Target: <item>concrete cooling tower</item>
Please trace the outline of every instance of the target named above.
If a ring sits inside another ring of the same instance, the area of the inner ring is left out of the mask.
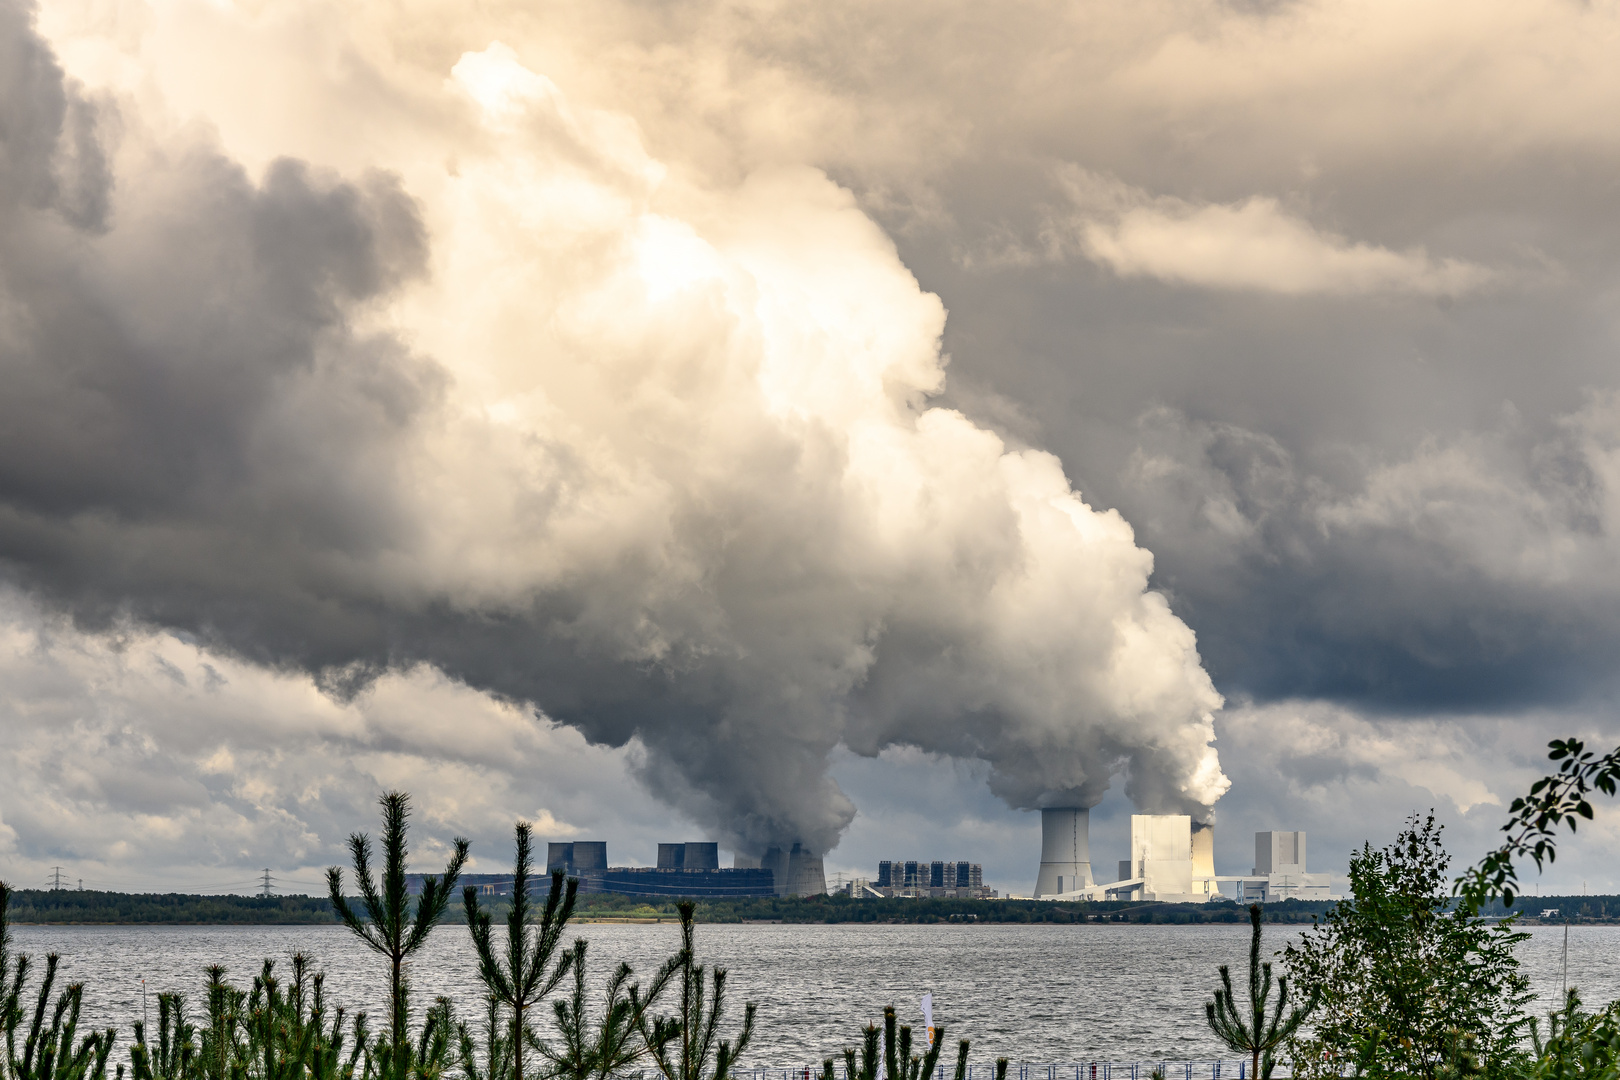
[[[786,896],[818,895],[826,892],[826,887],[822,856],[815,854],[796,843],[788,850],[774,846],[768,849],[757,865],[773,872],[777,895]],[[739,855],[733,865],[742,866],[745,858]]]
[[[1093,884],[1089,852],[1089,810],[1085,808],[1048,808],[1042,810],[1042,855],[1034,894],[1036,898],[1079,890]]]

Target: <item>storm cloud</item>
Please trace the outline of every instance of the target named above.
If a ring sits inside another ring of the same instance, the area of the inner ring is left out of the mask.
[[[527,703],[604,745],[639,744],[647,787],[740,852],[796,842],[830,850],[855,812],[826,770],[839,744],[869,755],[898,743],[989,762],[991,787],[1015,807],[1097,802],[1120,771],[1141,805],[1206,814],[1227,785],[1210,745],[1219,697],[1200,665],[1193,636],[1148,583],[1152,562],[1120,515],[1086,506],[1050,454],[1016,446],[931,400],[944,386],[943,305],[919,286],[851,195],[811,167],[759,169],[738,183],[700,188],[671,178],[623,115],[577,106],[501,43],[460,55],[437,91],[460,136],[418,133],[400,170],[357,175],[278,156],[255,178],[206,133],[156,131],[125,98],[93,102],[64,80],[47,48],[14,16],[10,34],[30,57],[34,81],[8,97],[18,180],[8,209],[4,428],[0,550],[16,584],[90,633],[166,627],[235,658],[308,674],[339,699],[422,664],[505,701]],[[66,212],[54,169],[78,104],[97,110],[104,220],[89,224]],[[438,176],[411,177],[426,154]]]
[[[757,3],[344,6],[56,3],[6,7],[0,201],[0,559],[31,620],[66,617],[86,641],[168,640],[321,687],[337,709],[407,680],[443,677],[493,707],[535,708],[623,756],[647,790],[740,851],[795,839],[829,849],[861,809],[901,821],[911,795],[885,801],[880,774],[984,783],[1008,808],[1074,802],[1208,813],[1228,786],[1212,738],[1240,753],[1221,828],[1311,828],[1345,849],[1391,824],[1361,806],[1439,802],[1479,841],[1552,735],[1610,736],[1618,630],[1615,168],[1613,12],[1560,4],[1229,3],[766,5]]]

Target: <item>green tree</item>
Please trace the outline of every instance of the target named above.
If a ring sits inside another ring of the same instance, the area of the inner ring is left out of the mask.
[[[390,966],[390,1023],[387,1054],[377,1063],[384,1073],[403,1075],[413,1057],[409,1031],[407,960],[420,949],[444,915],[450,897],[468,855],[469,841],[458,836],[442,877],[428,876],[413,910],[406,884],[410,803],[408,794],[392,791],[379,798],[383,813],[383,869],[380,888],[371,871],[372,843],[367,835],[356,832],[348,840],[356,879],[364,905],[365,919],[352,909],[343,892],[343,871],[337,867],[327,869],[327,882],[331,903],[340,920],[371,949],[388,959]],[[436,1030],[440,1022],[436,1013],[430,1013],[423,1031],[421,1050],[433,1045],[435,1039],[448,1043],[449,1033]]]
[[[480,1048],[473,1032],[465,1022],[458,1023],[457,1030],[459,1056],[463,1080],[504,1080],[512,1074],[512,1051],[509,1026],[501,1015],[502,1003],[492,995],[486,995],[483,1034],[483,1044]]]
[[[1341,1066],[1359,1061],[1374,1077],[1401,1074],[1434,1078],[1453,1071],[1463,1049],[1498,1072],[1513,1059],[1527,1022],[1524,1009],[1531,996],[1513,949],[1526,936],[1509,922],[1490,924],[1461,909],[1452,910],[1445,873],[1450,861],[1439,840],[1441,831],[1432,814],[1421,823],[1415,814],[1391,846],[1375,851],[1367,844],[1350,862],[1351,899],[1339,903],[1297,943],[1284,948],[1284,964],[1299,988],[1319,1000],[1310,1035],[1298,1034],[1288,1043],[1295,1075],[1337,1075]]]
[[[719,1027],[724,1014],[727,970],[716,967],[713,971],[711,996],[705,1001],[706,968],[695,961],[693,902],[681,901],[677,908],[681,924],[682,948],[662,966],[646,996],[633,986],[629,995],[636,1011],[638,1029],[653,1061],[666,1080],[727,1080],[734,1064],[752,1040],[757,1007],[753,1002],[745,1003],[743,1026],[734,1041],[719,1038]],[[650,1017],[649,1005],[655,993],[678,982],[680,996],[679,1011],[672,1016]]]
[[[843,1050],[848,1080],[877,1080],[881,1077],[892,1077],[898,1080],[926,1080],[933,1075],[945,1038],[945,1025],[936,1025],[934,1041],[923,1057],[912,1052],[912,1029],[908,1026],[897,1026],[897,1015],[893,1005],[884,1009],[882,1069],[878,1050],[879,1028],[871,1023],[863,1029],[859,1063],[854,1048],[847,1047]],[[959,1040],[954,1080],[965,1080],[970,1040]],[[832,1057],[823,1061],[822,1080],[835,1080]]]
[[[1297,1032],[1317,1002],[1315,995],[1305,1006],[1288,1011],[1288,978],[1277,979],[1278,998],[1274,1011],[1267,1011],[1273,983],[1272,964],[1260,960],[1262,937],[1262,908],[1256,903],[1249,907],[1252,930],[1249,960],[1249,1018],[1245,1020],[1238,1006],[1228,965],[1221,965],[1218,970],[1223,986],[1206,1006],[1206,1019],[1213,1033],[1235,1052],[1246,1052],[1252,1055],[1251,1077],[1269,1080],[1274,1070],[1276,1049]]]
[[[27,955],[13,955],[9,923],[10,887],[0,881],[0,1029],[4,1035],[5,1053],[0,1063],[0,1078],[7,1080],[101,1080],[115,1040],[114,1029],[92,1032],[75,1045],[84,985],[71,983],[51,1003],[59,962],[58,953],[47,954],[45,973],[37,993],[32,1019],[18,1044],[23,1021],[28,1017],[23,1003],[30,967]]]
[[[572,971],[574,978],[573,993],[567,998],[553,1002],[559,1040],[542,1048],[550,1064],[549,1077],[553,1080],[606,1080],[618,1076],[648,1052],[638,1036],[638,1027],[667,984],[667,979],[642,994],[639,984],[629,983],[633,973],[630,965],[621,962],[610,977],[603,992],[602,1008],[593,1025],[587,998],[586,962],[587,942],[578,938],[573,945]]]
[[[200,1065],[197,1055],[197,1035],[195,1026],[185,1019],[183,997],[173,993],[159,993],[158,998],[158,1040],[155,1048],[147,1043],[145,1023],[138,1021],[134,1024],[134,1041],[130,1053],[134,1080],[190,1080],[199,1073]]]
[[[1595,1013],[1582,1010],[1578,991],[1570,988],[1563,1008],[1550,1014],[1547,1038],[1542,1040],[1539,1026],[1532,1020],[1532,1060],[1520,1075],[1525,1080],[1617,1080],[1620,1076],[1620,1000],[1612,1003]]]
[[[463,895],[470,933],[478,956],[478,972],[489,994],[512,1012],[511,1043],[514,1080],[524,1080],[524,1042],[533,1040],[524,1015],[554,990],[568,973],[574,954],[565,951],[556,959],[563,932],[575,906],[578,879],[566,879],[561,869],[552,874],[550,892],[537,929],[530,926],[529,881],[533,866],[531,824],[520,821],[515,825],[515,854],[512,903],[508,913],[504,957],[499,955],[493,939],[491,914],[479,908],[476,888],[467,887]]]

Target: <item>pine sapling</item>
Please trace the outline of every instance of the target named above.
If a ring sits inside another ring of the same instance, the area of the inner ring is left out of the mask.
[[[1206,1019],[1213,1033],[1235,1052],[1248,1052],[1252,1059],[1251,1078],[1269,1080],[1275,1067],[1275,1049],[1296,1032],[1317,1004],[1316,995],[1304,1006],[1288,1010],[1288,981],[1285,976],[1277,980],[1278,998],[1274,1011],[1268,1012],[1268,1001],[1273,986],[1272,964],[1260,961],[1262,934],[1262,908],[1256,903],[1249,908],[1252,930],[1249,963],[1249,1019],[1243,1017],[1237,1004],[1228,965],[1218,967],[1223,987],[1217,990],[1214,1001],[1206,1003]]]
[[[552,874],[550,892],[537,928],[530,925],[529,877],[532,871],[532,826],[522,820],[515,825],[515,855],[512,904],[508,914],[504,957],[498,956],[492,937],[492,915],[479,907],[476,888],[468,886],[463,893],[470,933],[478,956],[478,971],[489,995],[502,1003],[512,1014],[511,1044],[515,1080],[525,1080],[525,1041],[531,1038],[525,1015],[553,991],[567,975],[574,955],[566,950],[557,956],[566,925],[574,909],[579,880],[567,879],[561,869]]]
[[[390,1001],[389,1058],[396,1071],[412,1058],[409,1045],[406,961],[422,947],[443,916],[468,854],[469,840],[457,837],[453,842],[453,851],[442,877],[427,876],[413,913],[406,883],[407,839],[410,802],[408,794],[394,791],[379,797],[383,813],[383,870],[380,885],[371,871],[372,847],[370,837],[356,832],[348,840],[357,884],[364,904],[365,918],[352,909],[343,891],[343,871],[337,867],[327,869],[328,891],[333,908],[345,926],[371,949],[388,959],[390,966]]]
[[[743,1026],[734,1041],[719,1038],[719,1027],[724,1012],[727,971],[717,967],[713,970],[712,993],[706,1003],[704,993],[706,978],[705,966],[695,963],[694,932],[694,903],[682,900],[678,905],[682,936],[682,949],[663,965],[645,997],[637,986],[631,988],[630,996],[637,1015],[637,1026],[653,1061],[666,1080],[728,1080],[733,1067],[752,1039],[757,1006],[752,1002],[745,1003]],[[666,984],[674,985],[677,975],[680,995],[679,1014],[649,1019],[647,1006]]]

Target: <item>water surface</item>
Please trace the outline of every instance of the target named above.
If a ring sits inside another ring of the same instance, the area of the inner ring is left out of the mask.
[[[759,1029],[749,1062],[785,1066],[817,1061],[857,1040],[859,1028],[891,1002],[900,1008],[902,1021],[920,1024],[918,997],[929,990],[949,1038],[971,1037],[975,1063],[1002,1055],[1024,1062],[1191,1060],[1225,1057],[1204,1026],[1203,1011],[1224,962],[1240,976],[1247,955],[1248,926],[716,924],[698,927],[700,959],[728,967],[737,1014],[744,999],[760,1003]],[[218,961],[245,984],[267,955],[281,962],[301,948],[326,971],[329,994],[350,1009],[367,1009],[378,1023],[386,1014],[386,964],[339,927],[17,926],[16,948],[37,955],[57,950],[65,977],[86,982],[86,1021],[126,1030],[141,1013],[143,978],[149,993],[177,989],[199,1001],[203,967]],[[466,1010],[476,1009],[480,996],[466,927],[446,926],[436,932],[412,968],[419,1003],[442,993]],[[652,971],[679,943],[674,925],[589,924],[577,928],[588,941],[593,982],[623,959],[641,973]],[[1620,998],[1620,927],[1578,927],[1570,929],[1569,979],[1590,1003]],[[1559,997],[1563,927],[1538,927],[1520,949],[1528,972],[1547,1005]],[[1267,949],[1278,949],[1303,928],[1267,927]]]

